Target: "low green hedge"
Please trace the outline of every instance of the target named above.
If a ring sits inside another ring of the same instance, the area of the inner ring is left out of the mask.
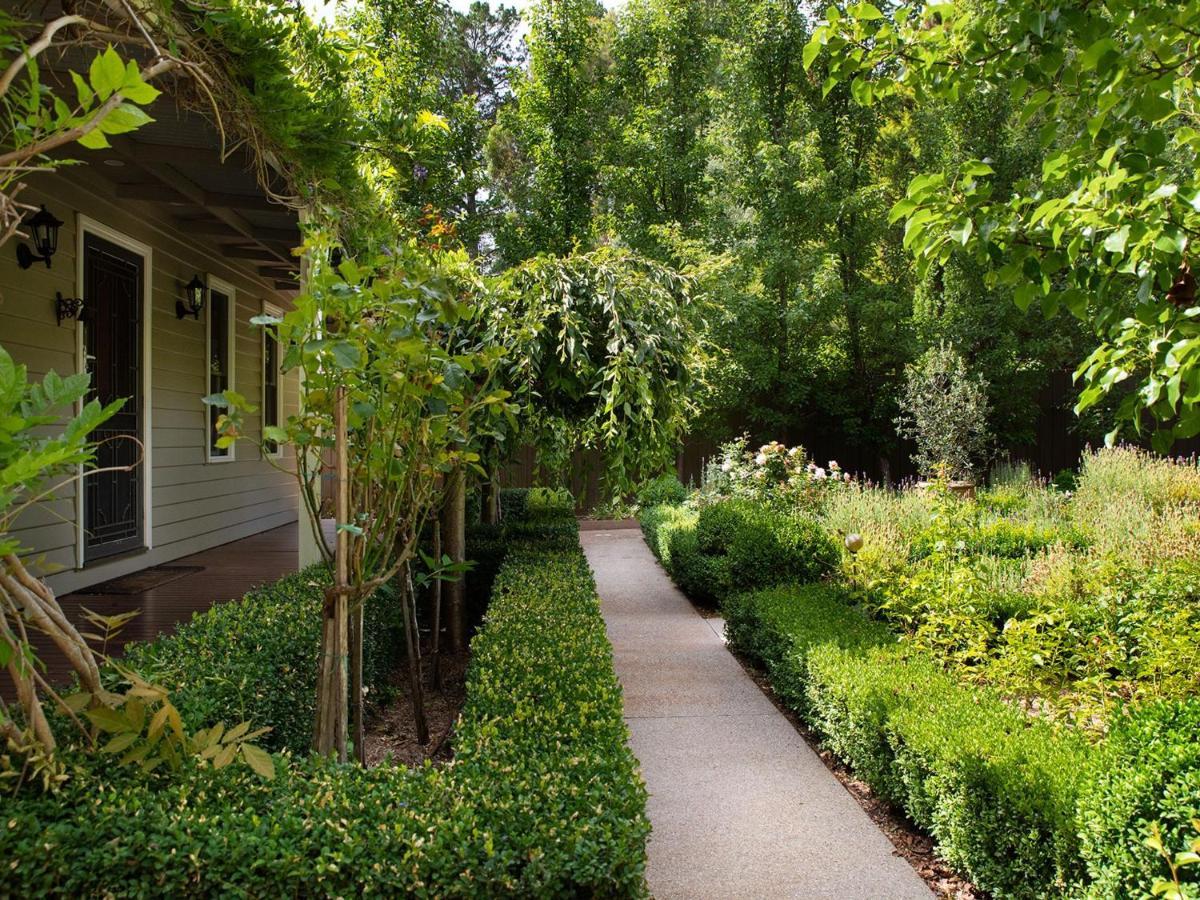
[[[499,500],[501,520],[519,520],[525,517],[529,494],[529,488],[503,488],[500,492]]]
[[[880,795],[897,805],[934,836],[944,857],[997,897],[1057,897],[1081,879],[1082,865],[1074,816],[1090,750],[1082,741],[1032,720],[986,692],[961,686],[929,659],[920,657],[847,605],[845,595],[838,589],[815,584],[804,588],[766,591],[729,601],[729,636],[736,647],[763,659],[782,696],[798,710],[832,750]]]
[[[687,498],[688,490],[674,472],[667,472],[644,482],[636,489],[635,500],[639,507],[644,508],[668,504],[682,504]]]
[[[261,741],[268,749],[307,753],[312,743],[323,593],[330,580],[327,568],[317,565],[246,594],[242,599],[217,604],[178,627],[174,634],[127,647],[124,663],[171,691],[172,699],[187,722],[200,723],[247,721],[273,729]],[[368,602],[365,609],[364,646],[364,683],[372,700],[386,700],[390,692],[390,676],[403,656],[403,635],[397,599],[391,588],[381,588]]]
[[[779,584],[801,584],[817,581],[829,575],[839,563],[840,550],[818,521],[798,513],[785,512],[750,501],[730,498],[706,505],[696,514],[682,507],[660,506],[641,511],[640,520],[649,545],[682,590],[699,602],[723,603],[733,593]]]
[[[475,638],[454,762],[444,767],[359,769],[313,758],[276,757],[277,778],[267,783],[240,767],[138,777],[129,769],[110,769],[91,756],[71,761],[72,777],[56,795],[23,792],[5,802],[0,838],[4,893],[16,896],[438,896],[628,897],[645,895],[646,795],[627,741],[620,696],[594,584],[577,541],[570,550],[548,549],[528,539],[503,563],[484,629]],[[277,679],[270,687],[294,704],[304,704],[312,686],[294,677]]]
[[[1173,854],[1186,850],[1197,834],[1191,820],[1200,819],[1200,698],[1181,702],[1152,704],[1128,716],[1119,717],[1096,763],[1095,774],[1084,791],[1079,816],[1084,853],[1091,879],[1090,898],[1147,897],[1156,877],[1167,877],[1168,871],[1163,859],[1145,844],[1150,823],[1159,823],[1165,845]],[[1182,871],[1194,898],[1200,895],[1200,874],[1194,866]]]

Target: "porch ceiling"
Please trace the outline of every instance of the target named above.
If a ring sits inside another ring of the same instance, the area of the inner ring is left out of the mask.
[[[84,158],[91,172],[109,181],[116,198],[160,206],[186,232],[214,240],[227,258],[260,263],[259,274],[274,278],[277,291],[298,290],[298,261],[291,251],[301,243],[298,211],[268,196],[258,183],[250,154],[243,146],[227,146],[223,155],[220,134],[204,117],[180,108],[165,95],[148,110],[155,121],[126,136],[109,136],[111,148],[88,152]],[[281,194],[287,191],[281,180],[278,189]]]
[[[298,290],[298,262],[291,250],[301,243],[298,211],[272,198],[259,184],[252,155],[237,141],[232,123],[226,123],[225,141],[209,117],[182,107],[172,95],[179,81],[171,75],[156,84],[164,93],[147,111],[154,121],[125,136],[108,136],[112,148],[90,152],[71,147],[70,155],[89,165],[89,170],[111,184],[116,198],[162,206],[184,231],[215,240],[227,258],[259,262],[277,276],[276,289],[283,291]],[[44,60],[45,72],[69,97],[72,91],[68,70],[85,71],[95,50],[75,46]],[[47,0],[41,13],[45,18],[61,13],[63,0]],[[283,177],[270,187],[280,195],[290,194]]]

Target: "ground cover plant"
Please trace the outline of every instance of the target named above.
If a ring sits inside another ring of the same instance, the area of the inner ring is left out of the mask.
[[[485,625],[473,641],[466,702],[455,740],[455,759],[447,766],[412,769],[384,764],[370,769],[288,751],[273,756],[274,777],[266,781],[244,770],[189,767],[174,777],[141,776],[77,756],[66,756],[69,777],[57,793],[25,792],[5,800],[5,826],[0,832],[6,892],[30,896],[87,896],[111,893],[133,896],[236,894],[474,896],[637,896],[644,893],[645,791],[628,746],[619,688],[593,582],[571,518],[560,516],[512,539],[496,579]],[[138,651],[138,658],[164,673],[196,672],[201,646],[232,649],[225,667],[231,681],[273,677],[271,702],[251,703],[265,724],[311,726],[311,718],[287,708],[311,703],[319,629],[319,604],[294,602],[297,594],[321,591],[303,572],[238,603],[218,607],[182,629],[181,636]],[[305,628],[278,630],[280,612],[301,613],[313,621]],[[239,651],[243,627],[249,640],[265,640],[266,661]],[[289,646],[308,676],[272,668]],[[295,734],[299,751],[308,747],[307,735]]]
[[[768,670],[774,689],[861,778],[934,836],[945,859],[996,896],[1039,897],[1078,892],[1093,897],[1148,896],[1156,884],[1194,896],[1197,871],[1185,862],[1200,804],[1200,759],[1194,749],[1200,702],[1200,550],[1200,472],[1194,460],[1170,460],[1128,447],[1088,453],[1076,478],[1043,484],[1021,466],[999,466],[971,499],[941,486],[889,490],[825,475],[800,489],[771,468],[777,460],[804,456],[773,444],[752,452],[734,441],[710,467],[711,477],[683,503],[647,509],[640,517],[649,545],[680,586],[700,602],[721,604],[732,645]],[[729,576],[727,551],[743,522],[767,516],[804,516],[841,549],[831,565],[776,574],[773,582]]]

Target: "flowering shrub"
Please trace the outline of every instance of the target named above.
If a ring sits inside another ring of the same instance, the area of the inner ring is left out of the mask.
[[[842,470],[837,461],[830,461],[824,468],[811,460],[802,446],[789,447],[775,440],[755,450],[749,449],[747,439],[742,437],[723,444],[718,456],[707,464],[701,491],[702,498],[739,497],[786,507],[819,508],[827,497],[828,492],[852,481],[850,474]]]

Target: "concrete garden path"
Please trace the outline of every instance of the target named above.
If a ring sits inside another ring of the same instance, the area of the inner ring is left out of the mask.
[[[580,535],[596,580],[624,694],[625,714],[650,795],[648,810],[653,829],[649,847],[648,882],[654,898],[827,898],[839,900],[929,900],[931,892],[878,828],[728,652],[719,634],[672,584],[646,546],[639,531],[614,525],[610,530],[586,530]]]

